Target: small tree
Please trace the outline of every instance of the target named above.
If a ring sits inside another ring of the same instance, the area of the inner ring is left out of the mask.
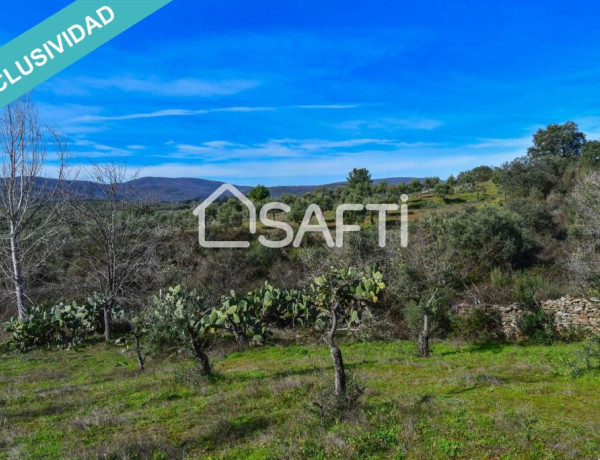
[[[417,307],[422,319],[417,339],[418,352],[420,357],[428,357],[430,353],[429,343],[432,327],[432,319],[440,316],[441,303],[445,294],[450,288],[452,277],[452,255],[443,238],[443,233],[446,226],[445,218],[430,218],[425,221],[422,229],[412,238],[410,248],[399,248],[395,276],[397,284],[397,295],[406,299],[405,305],[413,304]]]
[[[250,191],[248,195],[248,198],[254,202],[261,202],[265,200],[270,197],[270,192],[268,188],[264,186],[259,184]]]
[[[214,310],[218,316],[218,320],[224,330],[233,334],[238,344],[242,347],[246,347],[251,344],[255,345],[262,343],[268,334],[268,330],[264,324],[263,319],[267,313],[272,304],[272,298],[271,291],[265,290],[264,295],[260,295],[263,291],[250,292],[246,296],[242,297],[237,296],[235,292],[231,291],[230,296],[223,297],[221,303],[220,307]]]
[[[452,194],[452,187],[447,183],[440,183],[435,186],[435,187],[434,191],[435,195],[445,200],[448,195]]]
[[[417,195],[422,191],[424,186],[422,182],[418,179],[412,179],[408,185],[408,190],[409,188],[410,193],[416,193]]]
[[[323,338],[329,347],[331,356],[333,361],[335,378],[334,389],[337,397],[344,397],[346,392],[346,375],[341,351],[335,342],[335,336],[338,331],[347,330],[360,321],[362,311],[367,304],[377,302],[381,291],[384,289],[385,285],[382,280],[382,275],[378,272],[367,274],[362,273],[355,269],[339,269],[331,268],[323,275],[315,278],[312,287],[314,295],[314,305],[325,315],[319,317],[319,321],[329,323],[329,329]],[[345,323],[346,327],[339,327]]]
[[[589,141],[584,144],[582,151],[582,159],[585,164],[592,166],[596,166],[600,164],[600,140],[595,140],[593,141]]]
[[[212,371],[206,350],[210,338],[218,327],[222,326],[222,321],[216,311],[208,306],[209,300],[206,295],[200,294],[195,291],[186,291],[180,286],[175,286],[160,292],[158,296],[153,297],[145,319],[145,324],[149,331],[149,337],[154,346],[158,348],[189,348],[198,362],[201,375],[210,375]]]
[[[440,182],[440,178],[438,177],[426,177],[423,182],[425,189],[429,190],[433,190]]]
[[[131,331],[134,337],[135,343],[135,349],[138,366],[138,373],[143,373],[145,370],[145,357],[142,351],[141,343],[142,337],[148,333],[148,326],[143,319],[142,315],[136,314],[132,314],[129,319],[129,323],[131,328]]]
[[[372,195],[373,189],[373,183],[370,172],[365,168],[354,168],[349,174],[347,178],[348,188],[356,194],[363,197]]]

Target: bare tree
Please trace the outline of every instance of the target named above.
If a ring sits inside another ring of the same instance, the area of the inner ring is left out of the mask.
[[[65,172],[66,144],[58,132],[40,122],[38,111],[29,94],[2,109],[0,116],[1,177],[0,182],[0,219],[2,227],[2,239],[8,243],[2,245],[0,269],[5,277],[11,281],[18,318],[24,318],[28,301],[27,282],[30,274],[45,261],[49,251],[45,250],[31,258],[33,253],[50,240],[56,228],[59,205],[59,193]],[[46,171],[49,149],[53,155],[51,162],[56,169],[54,173],[55,179],[44,179],[40,177]]]
[[[101,164],[93,164],[87,172],[87,178],[92,184],[86,193],[77,193],[69,201],[75,213],[74,233],[81,236],[86,247],[81,253],[88,286],[104,296],[104,332],[106,340],[110,340],[112,314],[119,301],[127,298],[132,291],[139,291],[142,286],[149,285],[159,271],[156,264],[155,253],[157,242],[156,234],[151,228],[147,228],[148,221],[143,221],[140,217],[144,212],[144,204],[131,185],[131,181],[138,177],[139,171],[130,174],[125,164],[110,162]]]

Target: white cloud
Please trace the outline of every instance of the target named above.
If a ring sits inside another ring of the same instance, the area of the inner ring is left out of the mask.
[[[91,141],[84,139],[76,139],[70,143],[76,148],[70,151],[69,155],[74,158],[89,157],[121,157],[133,155],[133,151],[129,147],[126,149],[112,146]]]
[[[307,109],[350,109],[359,107],[359,105],[355,104],[330,104],[328,105],[302,105],[290,106],[290,108]]]
[[[84,115],[73,118],[68,122],[75,123],[94,123],[106,121],[121,121],[139,119],[167,117],[183,117],[204,115],[212,113],[230,112],[235,113],[244,113],[274,111],[288,108],[295,109],[305,109],[309,107],[296,105],[297,106],[273,107],[248,107],[240,106],[193,110],[185,109],[170,109],[141,113],[136,113],[112,116],[94,115]],[[346,105],[332,106],[325,105],[321,106],[310,106],[311,109],[331,110],[336,109],[350,109],[358,106],[350,105]]]
[[[373,120],[353,120],[341,123],[337,125],[338,128],[351,130],[370,129],[374,129],[390,131],[399,129],[414,130],[432,130],[444,125],[443,121],[435,119],[419,117],[411,117],[407,118],[381,118]]]
[[[482,148],[509,148],[513,149],[515,148],[520,149],[524,153],[531,144],[531,136],[525,136],[527,137],[513,138],[482,138],[473,143],[465,145],[465,148],[479,149]]]
[[[402,143],[385,139],[365,139],[341,141],[280,139],[250,146],[219,141],[207,142],[199,145],[177,144],[174,153],[164,155],[166,163],[145,168],[145,174],[173,177],[189,176],[209,178],[219,180],[234,180],[240,183],[262,177],[269,183],[288,184],[324,183],[343,179],[353,167],[367,167],[374,177],[412,176],[417,177],[436,175],[443,177],[483,164],[499,165],[523,154],[523,139],[482,139],[477,142],[461,145],[446,145],[420,142]]]
[[[52,85],[48,85],[43,88],[48,89],[58,95],[65,96],[75,95],[80,96],[90,94],[95,90],[116,90],[135,93],[147,93],[155,96],[178,97],[205,97],[234,95],[261,85],[261,81],[253,80],[203,80],[190,78],[186,79],[166,80],[155,77],[141,78],[122,76],[121,77],[101,78],[82,77],[71,79],[67,82],[63,80],[53,81]]]
[[[374,146],[405,147],[425,144],[403,144],[394,140],[365,138],[363,139],[352,139],[339,141],[321,140],[272,139],[262,143],[248,145],[244,144],[238,144],[221,140],[205,142],[199,145],[185,144],[176,144],[175,152],[167,152],[160,155],[169,158],[192,158],[215,161],[234,160],[243,160],[249,158],[272,158],[305,157],[311,154],[326,153],[343,149],[352,149],[369,145]]]
[[[368,145],[390,145],[397,141],[386,139],[380,139],[365,138],[361,139],[353,139],[341,141],[312,140],[304,141],[292,141],[289,143],[303,150],[320,150],[329,149],[350,148]]]
[[[133,162],[138,159],[138,166],[143,166],[143,174],[149,176],[180,177],[198,177],[210,179],[232,181],[239,184],[252,183],[258,180],[271,184],[317,184],[342,180],[353,167],[367,167],[375,178],[402,176],[421,177],[435,175],[443,177],[483,164],[498,165],[524,154],[522,138],[492,139],[479,139],[475,142],[459,145],[448,145],[418,142],[412,143],[402,143],[391,140],[366,138],[341,141],[279,139],[253,145],[244,145],[221,140],[205,142],[197,145],[168,143],[170,152],[153,153],[151,148],[147,148],[144,158],[154,158],[150,162],[163,161],[159,164],[145,165],[136,156],[130,162],[132,168],[137,167]],[[109,145],[79,140],[76,145],[88,151],[80,153],[80,161],[84,161],[84,157],[109,157],[131,153],[124,149],[114,149]]]

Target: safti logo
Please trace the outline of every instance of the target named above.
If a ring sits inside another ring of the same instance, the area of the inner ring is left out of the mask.
[[[259,216],[260,221],[265,227],[282,230],[286,235],[282,240],[270,240],[260,234],[257,241],[264,246],[271,248],[283,248],[291,244],[295,247],[299,247],[306,233],[322,233],[328,247],[342,247],[344,243],[344,234],[348,232],[357,232],[361,230],[360,225],[344,225],[344,213],[348,212],[365,210],[378,213],[379,247],[386,247],[386,228],[387,212],[401,210],[400,224],[401,246],[407,248],[408,240],[408,195],[401,195],[402,205],[394,204],[342,204],[336,209],[335,234],[335,240],[328,227],[322,211],[318,205],[312,203],[308,206],[296,235],[292,226],[286,222],[274,220],[268,217],[268,213],[273,211],[290,212],[291,208],[287,204],[279,202],[269,202],[260,209]],[[247,248],[251,245],[249,241],[207,241],[206,236],[206,209],[228,191],[243,204],[249,211],[249,232],[254,235],[257,231],[257,211],[255,205],[240,191],[233,184],[223,184],[196,208],[192,213],[199,218],[199,243],[201,247],[210,248]],[[316,224],[309,223],[315,218]]]

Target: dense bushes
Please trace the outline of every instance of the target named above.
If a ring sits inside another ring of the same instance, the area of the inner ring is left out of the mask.
[[[550,345],[557,339],[557,335],[555,327],[554,314],[551,312],[544,312],[537,304],[524,310],[517,323],[518,328],[522,335],[528,338],[532,343]]]
[[[454,331],[457,336],[473,343],[483,343],[505,339],[504,338],[499,312],[491,308],[480,305],[475,305],[457,317],[454,324]]]
[[[16,348],[23,351],[38,347],[56,346],[61,348],[79,345],[85,337],[95,331],[97,320],[97,312],[88,304],[78,304],[74,302],[70,304],[61,303],[52,307],[42,306],[34,306],[28,309],[26,316],[22,319],[12,319],[4,325],[5,331],[11,334],[11,338]]]
[[[471,209],[457,214],[453,217],[449,218],[443,231],[446,235],[449,246],[453,248],[458,262],[463,264],[462,270],[471,273],[471,277],[475,277],[479,274],[484,274],[496,267],[502,267],[507,268],[525,263],[533,246],[532,241],[521,218],[516,214],[505,210],[489,207],[485,207],[480,210]]]
[[[596,335],[588,339],[576,353],[567,360],[567,365],[570,371],[571,377],[579,377],[588,372],[600,370],[600,336]]]
[[[28,308],[27,313],[23,319],[12,318],[4,324],[4,330],[10,334],[12,344],[18,349],[24,351],[39,347],[49,347],[66,348],[81,345],[85,338],[93,334],[103,332],[104,322],[103,316],[106,300],[101,296],[94,293],[81,302],[74,301],[70,303],[62,302],[52,306],[44,305],[35,305]],[[127,330],[124,309],[117,303],[112,312],[113,320],[123,330]]]

